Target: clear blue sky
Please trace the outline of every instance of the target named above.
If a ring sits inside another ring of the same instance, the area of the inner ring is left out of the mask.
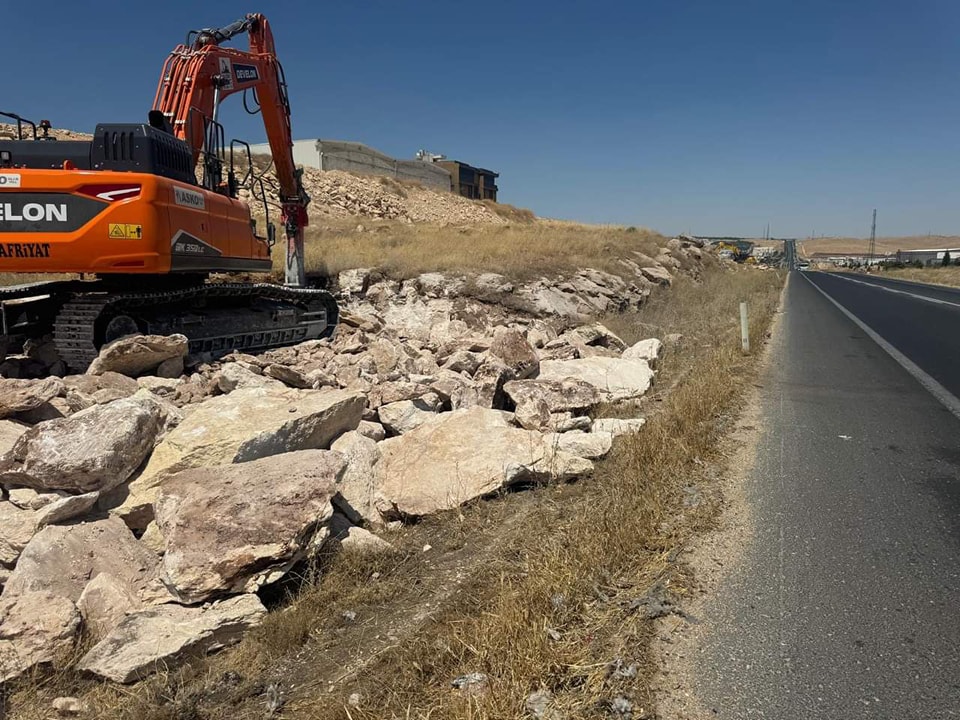
[[[360,141],[401,158],[423,148],[500,171],[501,199],[552,217],[650,226],[665,232],[759,235],[768,221],[775,235],[868,234],[871,209],[879,207],[878,234],[960,233],[960,4],[954,0],[814,0],[785,2],[780,0],[500,1],[464,3],[444,1],[254,2],[168,0],[162,3],[9,2],[3,11],[4,69],[0,83],[0,109],[51,120],[55,126],[91,131],[98,121],[141,121],[149,109],[163,58],[190,28],[226,24],[251,11],[264,12],[272,23],[291,89],[295,135]],[[263,141],[258,121],[243,115],[236,95],[226,116],[228,135]]]

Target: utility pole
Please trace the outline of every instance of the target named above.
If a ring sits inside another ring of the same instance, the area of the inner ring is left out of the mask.
[[[869,251],[869,262],[871,265],[875,255],[876,233],[876,208],[873,212]]]

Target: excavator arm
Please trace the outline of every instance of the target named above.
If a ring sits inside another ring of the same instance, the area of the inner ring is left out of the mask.
[[[304,251],[304,228],[308,223],[307,206],[310,200],[303,187],[301,175],[294,162],[289,100],[282,67],[277,58],[273,36],[267,19],[261,14],[250,14],[240,20],[221,29],[205,29],[189,33],[186,44],[178,45],[166,60],[153,106],[173,134],[191,146],[195,166],[200,160],[217,162],[211,155],[217,151],[218,115],[220,103],[228,96],[243,91],[254,93],[259,103],[280,189],[281,217],[286,237],[286,264],[285,281],[288,286],[301,287],[305,284]],[[220,45],[244,31],[249,35],[249,52]]]

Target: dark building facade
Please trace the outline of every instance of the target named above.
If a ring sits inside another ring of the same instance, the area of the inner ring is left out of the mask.
[[[477,168],[459,161],[440,160],[435,163],[450,171],[452,191],[468,198],[480,200],[486,199],[496,201],[498,188],[495,181],[499,174],[487,169]]]

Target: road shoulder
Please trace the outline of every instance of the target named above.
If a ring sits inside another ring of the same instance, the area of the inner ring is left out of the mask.
[[[693,593],[684,603],[684,616],[670,615],[656,621],[656,628],[651,647],[660,669],[652,684],[657,700],[657,717],[663,720],[705,720],[714,716],[702,703],[696,693],[696,659],[704,645],[703,640],[712,630],[709,605],[726,577],[738,566],[754,533],[754,517],[746,488],[757,460],[763,413],[762,379],[768,375],[772,347],[781,339],[782,317],[788,283],[797,281],[791,275],[783,288],[777,313],[771,326],[770,337],[764,348],[758,375],[761,380],[750,387],[745,407],[726,441],[735,448],[718,477],[714,491],[719,494],[720,510],[715,529],[699,536],[684,550],[680,559],[693,576]]]

